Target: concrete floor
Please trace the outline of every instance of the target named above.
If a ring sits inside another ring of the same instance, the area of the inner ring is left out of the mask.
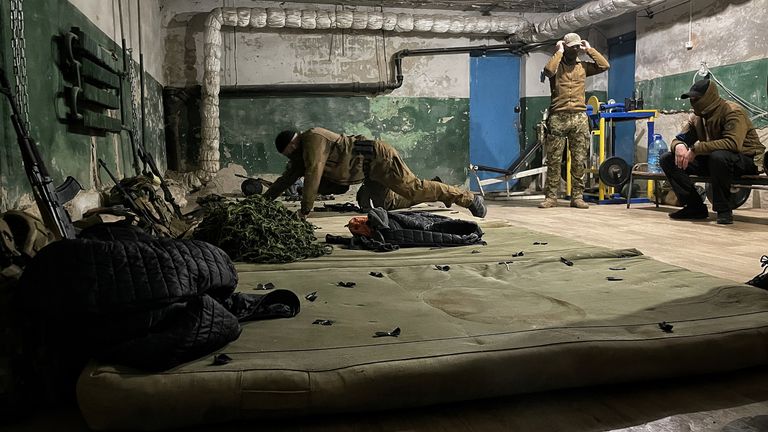
[[[564,431],[569,432],[602,431],[722,431],[727,432],[768,431],[768,370],[752,369],[730,373],[661,381],[558,391],[405,410],[281,419],[197,428],[193,431],[386,431]],[[759,258],[767,251],[768,209],[736,210],[736,224],[729,226],[718,226],[713,220],[693,222],[672,221],[666,216],[674,208],[638,204],[627,210],[624,205],[593,206],[587,210],[571,209],[564,200],[561,207],[546,210],[536,208],[537,201],[514,201],[510,202],[489,202],[489,219],[503,219],[527,228],[576,239],[590,244],[615,248],[634,247],[651,257],[671,264],[744,283],[760,271]],[[45,414],[7,430],[16,431],[72,431],[87,430],[75,409],[71,408]]]

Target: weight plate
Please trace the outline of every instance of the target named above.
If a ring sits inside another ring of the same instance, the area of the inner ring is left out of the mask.
[[[752,190],[748,188],[743,188],[731,187],[731,192],[729,202],[731,209],[736,209],[742,206],[748,199]],[[713,203],[713,193],[711,184],[707,182],[706,187],[706,196],[710,203]]]
[[[605,184],[612,187],[619,187],[628,181],[630,174],[630,167],[622,158],[614,156],[605,160],[600,166],[598,172],[600,180]]]

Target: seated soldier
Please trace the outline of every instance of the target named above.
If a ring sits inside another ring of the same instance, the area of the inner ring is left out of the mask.
[[[446,184],[417,178],[405,164],[395,149],[381,140],[370,140],[362,136],[347,136],[317,127],[301,133],[294,131],[283,131],[274,139],[277,150],[289,159],[286,170],[263,195],[269,199],[274,199],[299,178],[304,177],[300,214],[303,218],[312,211],[321,179],[341,186],[364,182],[375,191],[374,204],[383,203],[384,197],[390,190],[412,204],[425,202],[440,201],[448,205],[455,203],[468,209],[475,217],[485,217],[486,207],[482,197]]]
[[[717,212],[717,224],[733,224],[733,216],[729,201],[731,193],[730,187],[734,177],[757,174],[762,164],[765,148],[760,141],[756,131],[745,111],[740,105],[723,99],[719,96],[717,85],[705,79],[696,82],[687,93],[680,95],[682,99],[689,99],[694,112],[683,126],[682,130],[672,142],[670,151],[661,156],[660,164],[679,200],[685,207],[669,215],[673,219],[708,219],[708,210],[689,176],[691,174],[711,177],[711,184],[713,192],[713,210]]]

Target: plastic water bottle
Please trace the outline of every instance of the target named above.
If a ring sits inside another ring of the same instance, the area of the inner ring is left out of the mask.
[[[668,151],[668,146],[661,134],[654,134],[654,138],[648,147],[648,156],[647,160],[648,166],[648,171],[652,173],[661,173],[662,171],[659,163],[662,155]]]

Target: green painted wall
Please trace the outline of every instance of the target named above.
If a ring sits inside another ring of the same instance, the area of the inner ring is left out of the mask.
[[[382,139],[394,146],[417,176],[428,178],[437,175],[447,182],[458,184],[465,182],[469,150],[469,99],[455,98],[351,97],[298,97],[280,98],[261,97],[257,98],[222,98],[220,103],[221,159],[223,165],[230,162],[241,164],[251,173],[281,173],[287,160],[274,149],[274,138],[279,131],[292,128],[304,130],[317,125],[344,134],[359,134]]]
[[[30,120],[30,133],[39,144],[39,149],[56,183],[60,183],[67,175],[74,176],[87,190],[93,186],[92,149],[114,169],[116,159],[121,161],[121,172],[132,174],[130,167],[130,149],[127,138],[122,146],[114,134],[107,133],[102,136],[91,136],[73,130],[61,120],[68,112],[60,95],[67,83],[63,78],[58,65],[61,61],[58,38],[60,34],[77,25],[97,43],[115,49],[119,54],[119,47],[70,3],[62,0],[25,0],[24,5],[25,30]],[[16,139],[9,118],[9,108],[3,98],[0,108],[0,211],[15,207],[22,196],[31,192],[21,161]],[[145,79],[147,91],[147,150],[155,154],[161,170],[165,165],[165,155],[160,84],[147,74]],[[0,2],[0,44],[1,64],[9,74],[12,69],[9,20],[10,7],[9,2]],[[102,180],[109,185],[109,178],[105,174]]]
[[[716,78],[738,95],[763,108],[768,108],[768,95],[765,90],[768,85],[768,58],[711,68],[710,69]],[[679,99],[680,95],[689,89],[694,79],[695,70],[683,73],[637,82],[638,89],[642,91],[646,107],[670,112],[690,111],[690,103],[686,100]],[[768,126],[768,118],[761,118],[754,121],[756,127],[763,127]],[[728,100],[728,95],[721,88],[720,95]]]

